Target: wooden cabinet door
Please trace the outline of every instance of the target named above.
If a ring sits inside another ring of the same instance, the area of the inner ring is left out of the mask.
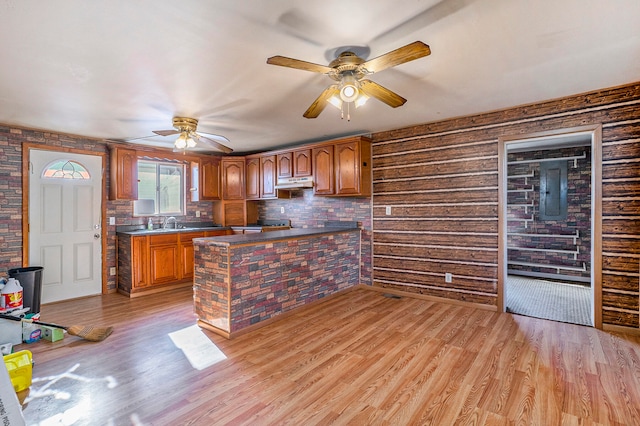
[[[223,205],[223,222],[222,222],[224,226],[246,226],[246,201],[232,201],[230,202],[224,202]]]
[[[246,199],[259,199],[261,196],[261,190],[260,186],[261,180],[260,169],[260,165],[261,157],[254,157],[252,158],[247,158],[246,163]]]
[[[245,157],[230,157],[228,158],[223,158],[221,162],[222,186],[222,200],[245,200]]]
[[[201,200],[219,200],[221,196],[220,191],[220,159],[217,157],[213,157],[209,158],[204,158],[200,160],[200,194]]]
[[[260,174],[261,178],[260,193],[260,198],[277,198],[277,190],[275,189],[276,181],[276,155],[260,156]]]
[[[312,157],[311,149],[303,149],[301,150],[297,150],[292,153],[293,159],[293,177],[304,177],[312,175]]]
[[[313,170],[314,182],[314,194],[321,195],[334,195],[334,168],[333,145],[327,145],[329,146],[324,146],[313,148],[312,153],[312,159],[314,166]]]
[[[179,267],[180,257],[178,253],[178,241],[177,234],[169,234],[167,235],[151,235],[149,238],[149,249],[150,265],[151,285],[163,284],[173,282],[179,280],[180,272]]]
[[[287,152],[283,153],[277,155],[277,175],[279,179],[289,178],[293,177],[293,165],[292,158],[293,152]]]
[[[360,160],[359,143],[354,141],[336,144],[334,148],[335,162],[335,193],[338,195],[356,195],[360,193]]]
[[[135,236],[131,238],[131,265],[132,289],[145,287],[151,284],[149,277],[149,251],[148,236]]]
[[[137,200],[138,196],[137,152],[131,149],[115,147],[110,150],[110,188],[109,195],[111,200]]]
[[[190,232],[188,233],[183,233],[179,234],[180,243],[179,247],[181,260],[180,265],[180,279],[193,279],[194,273],[194,251],[193,238],[201,238],[205,236],[205,232]]]

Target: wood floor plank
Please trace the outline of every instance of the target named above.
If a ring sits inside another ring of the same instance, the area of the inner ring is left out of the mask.
[[[131,299],[116,294],[43,305],[42,320],[62,324],[114,325],[115,332],[103,342],[92,343],[70,335],[55,343],[43,341],[15,348],[32,350],[34,361],[33,382],[24,412],[29,424],[45,423],[76,415],[75,424],[168,425],[376,424],[479,425],[535,424],[618,425],[640,424],[640,337],[611,334],[596,329],[406,297],[391,299],[376,291],[358,290],[335,297],[229,341],[204,329],[201,337],[221,350],[227,358],[201,370],[195,369],[168,335],[196,324],[190,289],[160,294]]]

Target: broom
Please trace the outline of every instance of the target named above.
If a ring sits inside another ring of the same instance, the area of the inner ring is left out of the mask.
[[[106,327],[84,326],[79,325],[65,326],[24,318],[17,317],[10,315],[0,314],[0,318],[5,319],[41,325],[57,328],[65,330],[68,334],[76,336],[89,341],[97,342],[106,339],[113,331],[113,326]]]

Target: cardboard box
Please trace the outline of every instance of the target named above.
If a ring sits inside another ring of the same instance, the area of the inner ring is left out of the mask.
[[[46,326],[41,326],[41,332],[42,338],[48,341],[55,342],[64,339],[64,332],[62,329]]]

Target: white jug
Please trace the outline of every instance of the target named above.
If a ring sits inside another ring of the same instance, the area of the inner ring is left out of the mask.
[[[18,280],[14,278],[9,278],[7,283],[2,289],[0,295],[0,307],[7,310],[12,309],[21,309],[23,306],[23,289]]]

